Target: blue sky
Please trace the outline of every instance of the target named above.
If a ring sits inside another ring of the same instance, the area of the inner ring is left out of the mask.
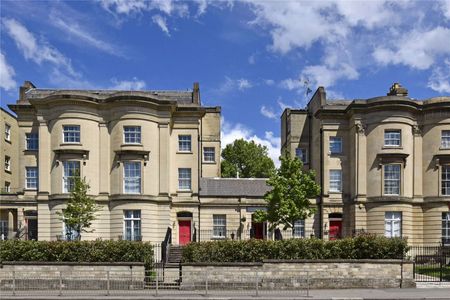
[[[303,108],[307,101],[306,85],[314,90],[321,85],[326,87],[328,98],[337,99],[367,98],[386,94],[392,82],[399,82],[409,89],[410,96],[419,99],[450,94],[450,1],[268,1],[139,1],[106,0],[92,1],[0,1],[0,87],[2,108],[18,98],[18,88],[26,79],[31,81],[38,87],[46,88],[191,90],[193,81],[200,82],[202,103],[212,106],[222,106],[222,139],[224,145],[238,138],[254,139],[268,147],[270,155],[275,158],[279,155],[280,116],[284,107]]]

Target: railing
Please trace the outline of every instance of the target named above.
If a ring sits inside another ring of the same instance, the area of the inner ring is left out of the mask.
[[[161,262],[166,263],[167,263],[169,251],[169,246],[172,242],[172,229],[169,227],[168,226],[165,237],[162,243],[161,244]]]
[[[437,246],[412,246],[406,256],[414,261],[414,277],[416,281],[433,282],[440,281],[438,282],[446,281],[450,281],[450,246],[444,246],[441,245]]]

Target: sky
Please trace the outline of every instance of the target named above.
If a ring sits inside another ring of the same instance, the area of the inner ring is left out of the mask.
[[[40,88],[150,90],[183,90],[192,89],[193,82],[199,82],[203,106],[222,106],[222,147],[238,138],[251,139],[268,147],[269,154],[276,162],[280,152],[280,115],[285,108],[304,108],[312,94],[307,94],[307,90],[315,91],[319,85],[325,87],[328,99],[359,99],[385,95],[393,82],[399,82],[409,90],[409,97],[423,99],[450,94],[450,0],[436,1],[313,1],[266,0],[220,1],[201,0],[191,1],[160,0],[156,1],[128,0],[66,1],[0,1],[0,101],[3,108],[17,100],[19,86],[27,79]]]

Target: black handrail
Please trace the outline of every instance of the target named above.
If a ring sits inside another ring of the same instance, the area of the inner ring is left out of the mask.
[[[164,263],[166,263],[168,259],[169,246],[172,242],[172,229],[169,227],[168,226],[165,237],[162,243],[161,244],[161,261]]]

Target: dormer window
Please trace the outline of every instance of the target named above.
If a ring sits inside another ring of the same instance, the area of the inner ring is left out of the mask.
[[[66,143],[80,143],[80,126],[78,125],[64,125],[63,128],[63,142]]]
[[[401,145],[401,130],[396,130],[388,129],[390,130],[385,130],[384,135],[384,146],[389,147],[400,147]]]
[[[140,144],[141,142],[141,127],[139,126],[124,126],[124,143],[127,144]]]

